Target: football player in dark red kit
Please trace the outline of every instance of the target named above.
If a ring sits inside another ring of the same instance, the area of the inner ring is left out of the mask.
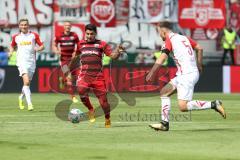
[[[111,47],[105,42],[101,40],[96,39],[97,31],[96,25],[91,24],[85,25],[85,40],[80,40],[78,44],[78,50],[76,58],[80,58],[80,70],[77,81],[77,85],[79,94],[81,99],[88,95],[89,90],[92,89],[94,93],[98,99],[101,106],[104,112],[105,116],[105,127],[109,129],[111,125],[110,116],[110,106],[107,99],[107,93],[103,71],[102,58],[104,54],[108,56],[113,59],[117,59],[124,50],[123,46],[118,46],[112,51]],[[94,109],[90,102],[86,102],[85,105],[89,111],[89,119],[91,123],[95,121],[94,113]]]
[[[66,67],[67,69],[70,62],[75,55],[76,54],[77,44],[79,41],[78,35],[76,33],[72,32],[71,31],[71,23],[67,21],[63,23],[64,31],[60,34],[56,36],[54,41],[53,44],[53,52],[60,55],[60,63],[63,73],[65,72]],[[74,89],[73,82],[77,79],[74,77],[77,77],[77,70],[74,71],[73,70],[69,76],[64,76],[64,81],[65,85],[67,88],[67,90],[71,97],[73,102],[77,104],[78,100],[75,96],[74,93]]]

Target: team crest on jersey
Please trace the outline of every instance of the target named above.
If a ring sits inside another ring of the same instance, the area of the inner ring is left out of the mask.
[[[148,11],[149,13],[152,17],[155,16],[159,15],[162,9],[163,0],[148,0],[148,6],[147,4],[148,8]]]
[[[74,40],[74,37],[72,36],[70,36],[70,40]]]

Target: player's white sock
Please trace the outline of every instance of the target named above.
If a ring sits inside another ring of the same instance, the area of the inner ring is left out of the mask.
[[[25,96],[23,88],[22,87],[22,91],[19,97],[19,98],[24,99],[24,95]],[[24,86],[23,85],[23,87],[24,87]]]
[[[29,86],[23,86],[23,90],[26,97],[26,100],[28,105],[32,105],[31,98],[31,92]]]
[[[161,117],[163,121],[169,122],[169,115],[171,107],[171,104],[170,97],[161,97],[161,102],[162,106],[161,111]]]
[[[194,110],[198,110],[211,109],[211,102],[209,101],[204,101],[194,100],[192,101],[191,101],[187,103],[187,107],[189,111]]]

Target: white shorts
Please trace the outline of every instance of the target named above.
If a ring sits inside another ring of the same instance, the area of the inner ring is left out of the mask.
[[[32,80],[33,74],[34,76],[35,68],[35,67],[28,68],[30,67],[28,67],[18,66],[19,74],[19,76],[22,76],[24,74],[28,74],[29,78],[29,80]]]
[[[197,82],[199,78],[199,72],[194,72],[192,73],[191,73],[183,75],[179,75],[173,78],[170,82],[173,86],[177,88],[177,93],[178,99],[182,100],[186,100],[188,101],[192,100],[194,89],[194,87]]]

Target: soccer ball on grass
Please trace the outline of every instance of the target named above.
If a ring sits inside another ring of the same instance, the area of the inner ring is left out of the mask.
[[[84,114],[80,109],[74,108],[72,109],[71,109],[68,115],[68,120],[72,122],[73,123],[79,123],[81,119],[84,115]]]

